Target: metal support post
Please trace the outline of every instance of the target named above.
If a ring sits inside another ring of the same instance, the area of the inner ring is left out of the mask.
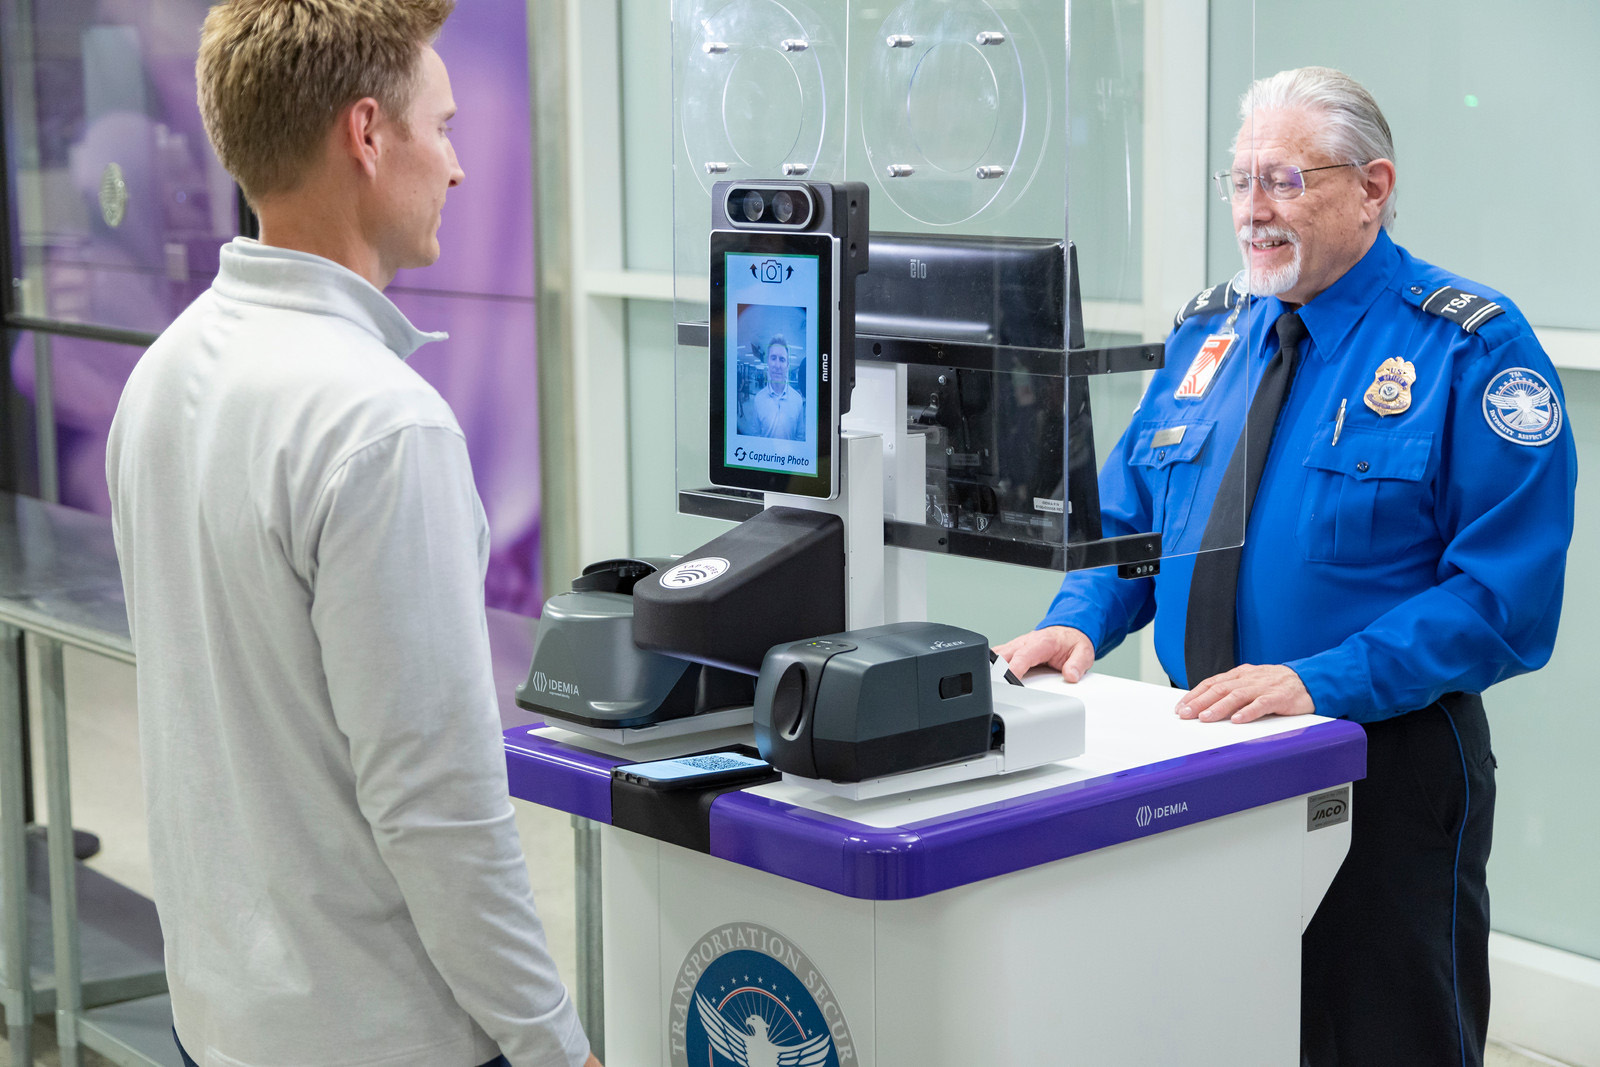
[[[32,1033],[34,1002],[28,944],[28,894],[24,789],[24,748],[22,726],[29,709],[17,697],[22,691],[23,663],[19,631],[0,624],[0,888],[3,892],[3,949],[4,955],[3,1004],[12,1064],[33,1064]]]
[[[573,815],[575,874],[575,915],[577,970],[577,1006],[581,1023],[590,1040],[594,1056],[603,1060],[605,1056],[605,1023],[601,875],[601,827],[599,823]]]
[[[80,1067],[79,1026],[82,1007],[75,851],[72,827],[68,751],[68,726],[64,688],[63,656],[61,642],[47,638],[36,638],[41,718],[44,737],[48,815],[47,841],[49,858],[56,989],[56,1025],[61,1067]]]

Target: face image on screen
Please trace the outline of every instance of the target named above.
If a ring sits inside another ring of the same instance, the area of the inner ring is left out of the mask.
[[[729,466],[791,475],[816,476],[818,451],[812,406],[817,401],[819,349],[814,327],[818,296],[818,257],[807,255],[752,255],[728,253],[726,267],[726,350],[724,362],[726,407],[723,463]]]

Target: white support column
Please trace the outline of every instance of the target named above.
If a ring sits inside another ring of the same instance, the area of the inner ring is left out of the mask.
[[[619,16],[616,0],[566,0],[569,128],[572,136],[567,175],[574,286],[572,339],[573,407],[579,554],[582,562],[626,554],[630,542],[629,467],[627,420],[627,369],[624,303],[619,297],[591,292],[586,282],[592,272],[612,272],[624,269],[620,92]]]
[[[1209,0],[1154,0],[1146,6],[1144,53],[1145,80],[1142,287],[1140,334],[1147,340],[1161,340],[1169,332],[1174,311],[1206,284],[1206,213],[1212,209],[1205,180],[1208,170],[1208,38]],[[1165,685],[1168,677],[1156,658],[1152,627],[1146,627],[1139,637],[1141,681]]]
[[[907,369],[903,364],[863,364],[858,364],[851,411],[843,420],[846,429],[878,434],[882,440],[883,518],[920,524],[924,519],[926,488],[926,435],[909,433],[906,423]],[[883,569],[883,622],[922,621],[927,619],[926,556],[923,552],[885,547]]]
[[[1145,85],[1142,282],[1143,336],[1152,341],[1166,336],[1176,309],[1207,284],[1205,271],[1207,213],[1213,209],[1205,178],[1210,171],[1208,157],[1208,0],[1155,0],[1146,7],[1144,54]]]

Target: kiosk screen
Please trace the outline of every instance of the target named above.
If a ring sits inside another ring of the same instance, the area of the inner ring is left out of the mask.
[[[826,234],[762,233],[718,231],[712,235],[711,355],[712,359],[712,481],[717,485],[822,497],[837,495],[835,453],[838,434],[838,382],[833,360],[836,350],[835,239]]]

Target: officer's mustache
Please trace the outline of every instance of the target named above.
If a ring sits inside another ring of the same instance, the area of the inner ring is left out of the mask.
[[[1300,242],[1296,232],[1287,228],[1275,226],[1257,226],[1247,225],[1239,228],[1235,233],[1241,248],[1247,249],[1251,244],[1264,241],[1280,241],[1297,248]]]

